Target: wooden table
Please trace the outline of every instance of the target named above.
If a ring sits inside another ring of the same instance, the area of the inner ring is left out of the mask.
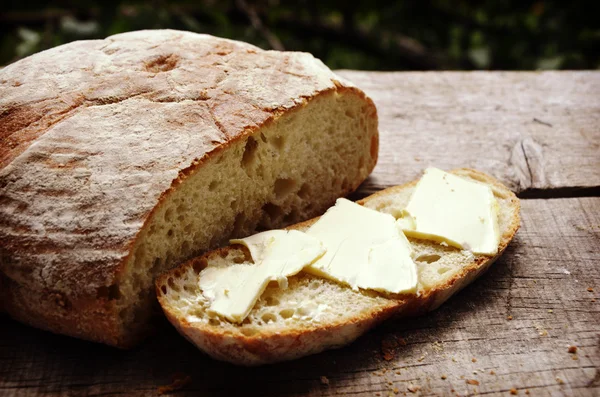
[[[51,395],[99,395],[157,396],[159,386],[170,384],[173,376],[192,379],[177,395],[232,396],[247,394],[274,396],[325,395],[465,395],[469,394],[510,395],[511,388],[520,395],[600,395],[600,72],[487,73],[388,73],[339,71],[362,88],[375,100],[379,110],[381,138],[380,160],[373,174],[353,197],[360,197],[384,187],[416,179],[425,166],[432,165],[447,169],[468,166],[493,174],[520,194],[522,201],[522,227],[507,251],[486,275],[434,312],[424,317],[389,322],[347,347],[287,363],[252,369],[234,367],[205,357],[164,322],[155,337],[136,350],[126,352],[25,327],[5,317],[0,319],[0,395],[14,396]],[[381,354],[382,341],[401,341],[386,361]],[[569,346],[577,346],[576,353],[569,353]]]

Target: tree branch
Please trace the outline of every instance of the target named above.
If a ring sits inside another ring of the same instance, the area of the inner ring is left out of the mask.
[[[255,9],[251,6],[244,0],[236,0],[236,5],[247,17],[251,23],[254,29],[261,33],[263,37],[267,40],[272,49],[282,51],[286,50],[278,37],[265,26]]]

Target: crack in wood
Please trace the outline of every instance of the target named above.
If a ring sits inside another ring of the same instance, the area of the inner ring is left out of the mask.
[[[540,189],[538,188],[528,188],[521,191],[517,194],[518,197],[524,199],[553,199],[566,198],[589,197],[600,197],[600,186],[588,187],[573,186],[571,187],[549,188]]]

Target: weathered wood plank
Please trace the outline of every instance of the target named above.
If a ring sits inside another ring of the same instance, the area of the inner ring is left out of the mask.
[[[510,72],[498,73],[476,72],[413,72],[415,73],[339,71],[340,75],[351,80],[373,98],[378,108],[380,120],[381,145],[378,165],[364,187],[362,192],[371,192],[417,178],[421,170],[430,165],[442,168],[472,167],[494,175],[517,192],[542,189],[562,189],[560,195],[570,195],[563,189],[573,187],[596,188],[600,186],[600,72]]]
[[[510,388],[516,388],[521,396],[528,389],[532,395],[562,395],[589,396],[600,393],[600,301],[592,301],[600,297],[600,197],[538,200],[523,200],[523,226],[505,254],[487,274],[436,311],[422,318],[391,321],[345,348],[287,363],[259,368],[238,368],[206,358],[165,323],[147,344],[133,351],[121,351],[28,328],[3,317],[0,326],[0,396],[37,396],[46,394],[104,396],[116,395],[139,396],[156,395],[158,386],[168,384],[173,373],[181,372],[190,376],[193,382],[177,395],[205,396],[254,394],[280,396],[316,396],[395,395],[394,390],[411,395],[409,386],[420,395],[447,395],[477,393],[487,395],[508,395]],[[392,349],[396,356],[390,361],[383,360],[381,352],[382,341],[396,339],[407,343]],[[578,346],[577,354],[567,352],[570,345]],[[320,376],[327,376],[330,385],[321,383]],[[467,380],[476,380],[479,384],[466,384]]]

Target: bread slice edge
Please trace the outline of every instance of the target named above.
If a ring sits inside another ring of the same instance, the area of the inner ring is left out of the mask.
[[[325,324],[309,324],[305,327],[261,332],[251,335],[227,331],[214,326],[189,322],[185,316],[180,316],[171,304],[165,293],[170,278],[181,276],[182,272],[192,268],[199,273],[213,257],[226,255],[235,248],[231,246],[221,248],[193,259],[159,277],[156,282],[157,297],[166,316],[181,334],[200,349],[217,359],[240,365],[252,366],[290,360],[348,344],[376,325],[393,316],[400,317],[420,315],[437,308],[452,296],[478,278],[501,256],[520,226],[520,202],[511,191],[494,178],[484,173],[470,169],[461,168],[449,172],[486,184],[491,187],[495,195],[508,199],[511,206],[511,216],[507,227],[502,231],[498,252],[494,257],[478,255],[470,262],[461,267],[460,271],[442,283],[426,290],[421,290],[419,295],[386,295],[383,303],[369,311],[359,313],[350,319],[335,321]],[[379,198],[383,198],[413,187],[417,181],[388,188],[358,201],[359,204],[364,205]],[[292,226],[288,229],[305,230],[320,218],[315,218]],[[359,290],[357,294],[365,293]]]

